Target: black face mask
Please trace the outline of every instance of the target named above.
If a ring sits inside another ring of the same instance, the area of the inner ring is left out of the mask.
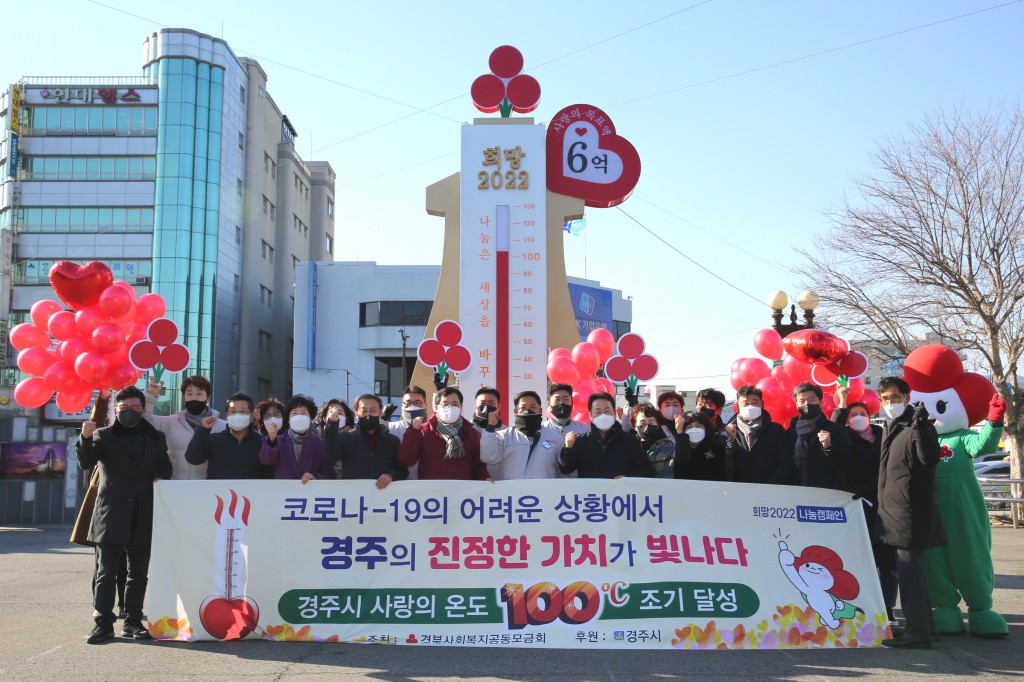
[[[560,403],[550,408],[552,416],[558,419],[565,419],[569,417],[571,413],[572,405],[564,403]]]
[[[367,416],[362,416],[357,418],[357,425],[360,430],[365,432],[372,431],[378,428],[381,419],[375,415],[369,415]]]
[[[476,411],[473,421],[479,427],[484,428],[488,426],[488,417],[490,413],[497,411],[496,407],[489,405],[481,405]]]
[[[705,416],[710,420],[714,420],[716,414],[716,410],[714,408],[702,407],[700,409],[700,413]]]
[[[819,404],[806,404],[799,407],[798,410],[802,417],[809,420],[815,419],[822,414],[821,408]]]
[[[124,410],[117,413],[116,418],[120,425],[126,428],[134,428],[140,423],[143,417],[142,413],[132,410]]]
[[[417,408],[402,408],[402,420],[410,423],[415,419],[421,417],[426,418],[426,408]]]
[[[542,415],[534,413],[515,414],[515,424],[516,428],[531,438],[535,436],[539,431],[541,427]]]
[[[193,416],[198,416],[203,414],[207,409],[207,404],[205,401],[195,400],[189,400],[184,403],[186,411]]]
[[[653,424],[642,424],[637,430],[641,440],[647,442],[656,440],[662,432],[662,430],[660,426]]]

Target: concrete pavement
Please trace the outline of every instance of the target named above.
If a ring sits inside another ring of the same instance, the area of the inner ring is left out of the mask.
[[[536,649],[434,648],[258,641],[185,644],[129,641],[119,637],[101,646],[86,645],[84,639],[92,625],[89,586],[93,563],[93,550],[68,543],[69,527],[0,528],[0,680],[225,680],[366,679],[389,680],[610,680],[667,679],[820,680],[824,679],[901,680],[916,678],[988,680],[1024,677],[1024,532],[997,525],[993,528],[996,577],[996,606],[1011,624],[1009,639],[983,640],[968,636],[945,638],[931,651],[867,650],[792,651],[620,651],[588,652]]]

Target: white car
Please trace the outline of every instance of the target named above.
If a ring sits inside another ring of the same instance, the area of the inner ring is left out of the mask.
[[[1010,478],[1010,462],[1006,461],[984,462],[975,462],[974,469],[977,477],[989,479]],[[982,494],[987,498],[998,497],[1010,497],[1010,491],[1008,483],[986,481],[981,483]],[[986,500],[986,506],[991,512],[1009,509],[1008,503],[994,500]]]

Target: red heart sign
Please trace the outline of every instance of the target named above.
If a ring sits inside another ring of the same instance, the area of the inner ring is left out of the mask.
[[[616,134],[614,125],[606,113],[592,105],[576,104],[565,108],[553,117],[546,133],[547,173],[547,186],[552,192],[583,199],[588,207],[609,208],[624,202],[634,189],[639,179],[641,167],[639,155],[631,142]],[[576,136],[566,136],[570,128]]]
[[[209,634],[220,640],[229,640],[242,639],[256,628],[259,615],[258,607],[253,600],[247,597],[240,597],[232,599],[221,597],[209,597],[202,604],[200,608],[200,621]]]
[[[52,287],[59,298],[71,309],[80,310],[97,304],[103,291],[113,285],[113,276],[108,266],[102,263],[94,261],[81,266],[69,261],[59,261],[50,268],[49,277]]]
[[[839,361],[848,351],[846,344],[839,338],[825,331],[814,329],[805,329],[789,334],[783,341],[783,345],[787,353],[801,361],[813,364],[827,364]]]

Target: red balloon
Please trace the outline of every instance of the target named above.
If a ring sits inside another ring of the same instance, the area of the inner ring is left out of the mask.
[[[730,373],[737,373],[744,360],[748,358],[742,357],[734,360],[730,368]]]
[[[43,377],[46,380],[52,391],[58,391],[73,383],[81,381],[75,373],[73,364],[63,360],[59,360],[51,364],[44,372]]]
[[[777,365],[772,367],[771,374],[772,377],[780,381],[787,390],[791,390],[796,384],[790,376],[786,373],[783,365]]]
[[[597,392],[597,387],[593,380],[589,379],[584,379],[577,383],[574,389],[574,397],[577,393],[585,399],[589,398],[593,393]]]
[[[121,364],[113,365],[110,370],[108,376],[110,385],[116,388],[122,388],[135,384],[141,374],[142,373],[129,363],[126,362]]]
[[[841,339],[825,331],[816,329],[804,329],[788,335],[783,341],[785,351],[799,360],[814,364],[823,364],[836,362],[848,352],[848,344]]]
[[[746,384],[746,383],[737,371],[735,371],[730,374],[730,384],[733,388],[737,390]]]
[[[599,355],[601,364],[604,364],[611,357],[615,350],[615,340],[613,335],[608,329],[602,328],[596,328],[587,336],[587,341],[597,348]]]
[[[133,300],[127,312],[121,316],[112,318],[111,321],[117,324],[127,330],[131,330],[134,326],[137,314],[135,303]]]
[[[549,363],[553,360],[558,357],[562,357],[571,358],[571,351],[566,348],[556,348],[551,350],[548,356],[548,361]]]
[[[44,379],[35,377],[22,380],[16,385],[13,392],[15,401],[24,408],[36,408],[40,407],[49,401],[53,393],[48,384]]]
[[[129,350],[129,357],[130,361],[137,369],[144,370],[150,369],[160,362],[161,352],[160,347],[148,340],[141,340],[133,344]]]
[[[849,387],[848,402],[853,402],[862,401],[865,394],[865,383],[863,379],[859,378],[855,378],[849,380]]]
[[[445,360],[448,366],[454,371],[459,372],[466,370],[471,365],[471,355],[468,349],[460,345],[455,345],[447,350],[445,356]]]
[[[166,312],[166,304],[164,300],[160,295],[153,293],[148,293],[138,297],[135,302],[136,304],[137,318],[147,322],[163,316]]]
[[[50,334],[59,341],[63,341],[78,333],[75,317],[75,314],[69,311],[59,311],[50,317],[48,324],[48,330]]]
[[[31,348],[48,348],[51,344],[51,340],[48,334],[44,331],[31,323],[22,323],[11,329],[8,337],[12,347],[19,351]]]
[[[56,302],[48,299],[44,299],[36,302],[30,307],[30,317],[34,325],[40,329],[47,329],[49,319],[55,314],[63,310],[62,306]]]
[[[796,357],[786,354],[783,359],[783,365],[785,373],[793,380],[794,384],[797,384],[811,381],[811,365],[796,358]]]
[[[110,318],[117,318],[126,314],[131,308],[134,303],[134,293],[122,287],[112,285],[103,291],[100,295],[98,305],[99,309]]]
[[[580,378],[580,372],[570,357],[558,356],[549,362],[547,366],[547,374],[553,383],[559,383],[573,386],[579,382]]]
[[[160,358],[160,362],[167,371],[172,372],[181,372],[187,367],[191,360],[191,356],[187,347],[181,344],[175,343],[166,347],[161,351]]]
[[[871,416],[876,415],[881,408],[879,396],[875,390],[869,388],[865,388],[861,401],[867,405],[869,414]]]
[[[109,369],[109,361],[102,355],[95,352],[87,352],[80,355],[74,363],[76,374],[84,381],[88,383],[95,383],[103,381]]]
[[[601,364],[600,355],[598,349],[592,344],[588,342],[580,342],[574,348],[571,355],[574,362],[579,370],[582,376],[589,377],[594,375]]]
[[[821,408],[826,417],[830,419],[836,408],[836,404],[833,395],[829,393],[824,393],[821,402]]]
[[[632,366],[633,373],[640,381],[649,381],[654,378],[658,371],[658,363],[654,356],[647,354],[643,354],[634,360]]]
[[[632,364],[630,360],[620,355],[611,357],[607,362],[604,371],[607,378],[614,382],[621,383],[626,381],[632,373]]]
[[[763,356],[771,360],[781,360],[784,352],[782,338],[776,330],[772,329],[763,329],[755,333],[753,344],[756,351]]]
[[[839,361],[838,366],[841,372],[851,379],[862,376],[867,370],[869,366],[869,361],[866,355],[856,351],[852,351],[845,356]]]
[[[811,374],[812,381],[822,387],[835,385],[838,379],[840,373],[839,368],[834,364],[830,363],[828,364],[820,364],[812,365]]]
[[[123,288],[128,291],[132,293],[134,302],[135,294],[133,285],[125,281],[118,280],[113,282],[112,286]]]
[[[79,335],[75,335],[64,341],[58,345],[58,354],[63,361],[73,364],[81,354],[95,350],[91,341]]]
[[[438,324],[435,330],[435,338],[447,347],[457,346],[461,341],[463,337],[463,333],[460,326],[457,322],[450,320],[445,320]]]
[[[590,424],[590,416],[588,411],[584,409],[585,410],[579,410],[573,417],[574,420],[587,424]]]
[[[619,354],[628,359],[633,360],[639,357],[645,351],[645,343],[642,337],[635,333],[630,332],[619,338],[618,345]]]
[[[23,372],[30,375],[39,377],[43,376],[48,368],[56,362],[57,358],[55,353],[49,350],[41,348],[28,348],[18,353],[17,364],[18,368]]]
[[[67,389],[57,392],[56,404],[59,408],[66,413],[76,413],[83,410],[88,406],[92,399],[93,392],[90,387],[80,391],[68,391]]]
[[[616,392],[615,384],[606,378],[601,377],[594,380],[595,385],[598,391],[607,393],[614,396]]]
[[[776,405],[776,411],[770,411],[773,421],[780,423],[784,426],[788,426],[789,421],[799,413],[793,400],[781,401]]]
[[[771,376],[760,379],[755,385],[763,394],[763,399],[766,403],[773,402],[778,402],[784,399],[790,399],[787,389],[779,380]]]
[[[430,367],[436,367],[444,360],[445,350],[444,345],[435,339],[425,339],[420,344],[418,350],[418,356],[421,362]]]
[[[49,279],[52,287],[60,300],[73,310],[80,310],[97,304],[100,294],[113,283],[113,277],[109,267],[99,261],[92,261],[81,266],[69,261],[59,261],[54,263],[49,272]]]
[[[174,343],[177,339],[179,331],[176,324],[171,320],[167,318],[161,318],[152,321],[149,326],[147,332],[149,340],[162,347],[168,346]]]
[[[764,360],[757,358],[748,358],[741,363],[740,367],[739,374],[746,384],[756,385],[758,381],[771,375],[771,369]]]
[[[96,327],[91,336],[95,349],[101,353],[112,353],[124,346],[125,340],[125,332],[121,327],[112,322],[105,322]]]
[[[76,327],[79,333],[85,337],[90,337],[94,330],[99,326],[106,321],[106,316],[104,315],[95,308],[83,308],[75,315]]]

